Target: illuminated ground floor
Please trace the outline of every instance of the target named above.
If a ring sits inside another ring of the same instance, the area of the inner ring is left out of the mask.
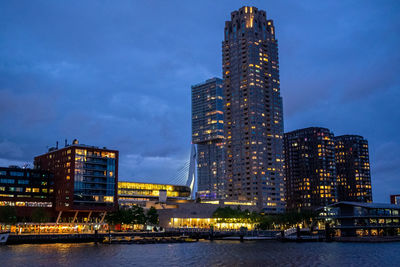
[[[360,228],[353,227],[349,228],[335,229],[335,235],[338,236],[356,236],[360,237],[371,236],[399,236],[400,234],[400,228],[396,227],[380,227],[376,228],[372,227]]]
[[[108,224],[74,224],[62,223],[58,224],[54,223],[18,223],[13,225],[0,224],[0,229],[3,231],[9,231],[14,234],[61,234],[84,233],[93,233],[96,229],[99,232],[108,231]]]
[[[171,218],[169,223],[169,227],[174,228],[191,228],[208,229],[212,228],[216,230],[237,230],[243,228],[247,228],[248,230],[252,230],[256,227],[254,223],[242,222],[237,219],[230,219],[208,218]]]

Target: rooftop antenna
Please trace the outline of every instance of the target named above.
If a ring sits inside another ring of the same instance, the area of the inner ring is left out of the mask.
[[[67,139],[65,139],[65,147],[67,147]]]
[[[26,164],[25,162],[22,166],[23,169],[27,169],[28,168],[30,164],[26,162]]]
[[[59,146],[59,142],[57,141],[56,141],[56,148],[57,150]]]

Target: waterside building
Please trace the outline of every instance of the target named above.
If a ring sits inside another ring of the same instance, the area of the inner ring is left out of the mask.
[[[116,209],[118,205],[117,196],[118,168],[118,151],[80,144],[76,139],[73,144],[60,148],[50,148],[48,152],[42,155],[35,157],[34,162],[36,168],[54,173],[55,208],[58,213],[57,222],[76,222],[80,217],[87,221],[95,215],[101,216],[101,221],[103,221],[105,214]]]
[[[355,135],[344,135],[335,137],[336,170],[337,174],[338,201],[367,202],[372,202],[372,195],[371,182],[370,167],[368,147],[368,141],[361,136]]]
[[[38,208],[43,208],[47,211],[49,216],[53,214],[52,210],[54,202],[54,183],[53,174],[47,171],[32,169],[24,169],[14,166],[8,167],[0,167],[0,207],[5,206],[17,207],[16,212],[17,218],[22,218],[29,219],[31,216],[33,211]]]

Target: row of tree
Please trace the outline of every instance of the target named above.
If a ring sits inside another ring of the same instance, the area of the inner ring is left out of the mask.
[[[107,214],[105,219],[107,223],[111,225],[126,224],[131,224],[146,225],[144,224],[153,225],[158,225],[159,221],[157,210],[152,206],[146,213],[143,208],[138,206],[133,206],[130,208],[122,208],[114,212]]]
[[[214,212],[212,216],[213,218],[217,218],[219,223],[220,222],[229,222],[233,220],[238,221],[236,222],[251,223],[255,223],[259,221],[260,214],[256,212],[250,212],[250,211],[246,209],[247,210],[242,211],[238,205],[238,209],[233,209],[230,207],[218,207]]]
[[[236,210],[230,207],[219,207],[213,214],[213,218],[218,218],[220,222],[224,222],[233,221],[247,223],[252,223],[256,224],[258,229],[264,230],[271,229],[286,229],[301,223],[307,227],[309,226],[316,217],[318,213],[311,211],[305,211],[299,212],[293,211],[287,212],[280,214],[268,215],[260,213],[255,212],[251,212],[247,210],[242,211],[238,206]]]

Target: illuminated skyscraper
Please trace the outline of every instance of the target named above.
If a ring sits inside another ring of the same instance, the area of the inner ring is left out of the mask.
[[[226,190],[228,199],[255,201],[259,207],[269,213],[276,213],[283,212],[285,208],[284,197],[283,164],[283,125],[282,100],[280,93],[278,48],[273,21],[267,20],[266,12],[253,7],[243,7],[231,13],[231,20],[225,22],[224,39],[222,45],[225,112],[226,160],[225,164],[227,184]]]
[[[325,206],[337,202],[336,177],[334,135],[329,129],[316,127],[301,129],[286,133],[284,138],[285,158],[286,197],[287,203],[288,210],[296,210],[313,209]]]
[[[202,83],[192,86],[192,141],[197,147],[197,193],[200,198],[211,199],[220,199],[225,197],[224,184],[224,163],[223,159],[224,147],[224,136],[223,125],[224,121],[222,89],[223,83],[221,79],[217,78],[213,78]]]
[[[371,182],[369,158],[368,147],[368,141],[362,137],[357,135],[345,135],[336,137],[335,138],[336,162],[338,193],[339,201],[372,202]]]

